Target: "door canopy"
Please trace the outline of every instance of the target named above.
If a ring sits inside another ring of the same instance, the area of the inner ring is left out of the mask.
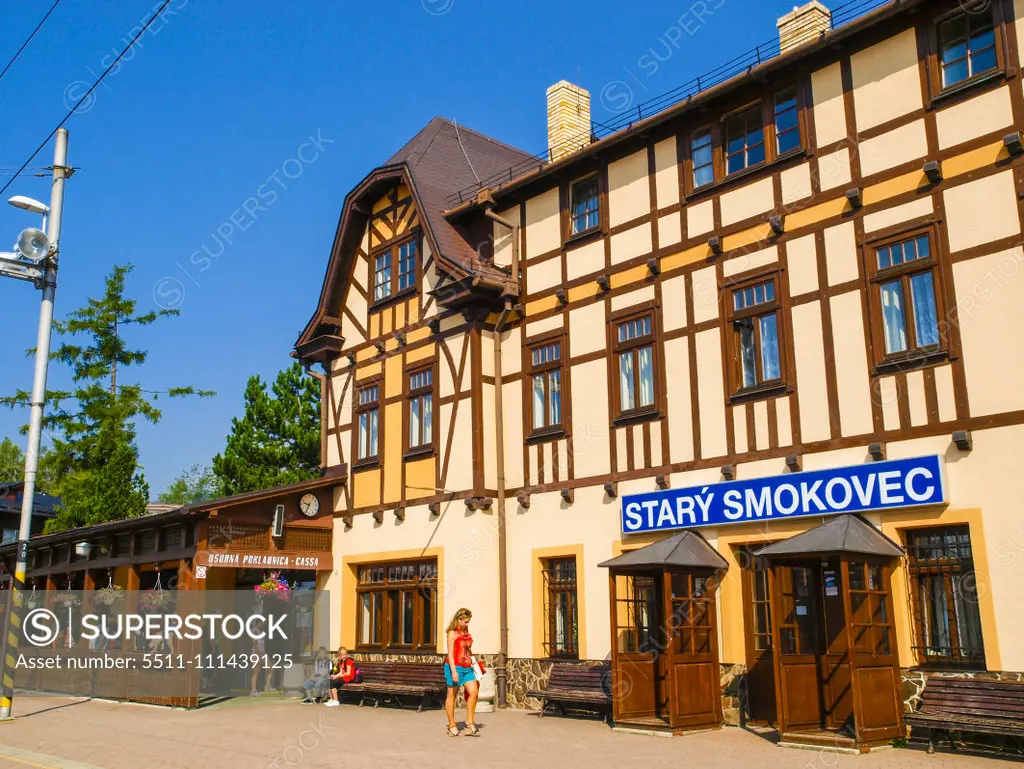
[[[599,566],[615,570],[658,569],[690,569],[694,568],[720,570],[727,570],[728,563],[699,533],[688,530],[663,540],[625,553],[615,558],[602,562]]]
[[[861,517],[853,514],[846,514],[835,517],[815,528],[758,550],[754,555],[768,557],[793,557],[826,554],[839,554],[862,555],[890,558],[901,558],[905,553],[902,548]]]

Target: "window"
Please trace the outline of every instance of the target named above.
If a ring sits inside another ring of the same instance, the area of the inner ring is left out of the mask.
[[[562,398],[561,383],[562,373],[561,342],[553,341],[530,348],[530,354],[532,429],[536,432],[562,427]]]
[[[408,375],[408,401],[409,433],[408,448],[412,450],[428,448],[433,445],[433,411],[432,396],[433,392],[432,369],[428,368],[414,372]]]
[[[373,258],[374,272],[374,289],[373,298],[374,302],[380,302],[404,291],[415,288],[418,254],[418,240],[412,239],[377,253]],[[394,268],[394,261],[397,252],[397,273]]]
[[[915,651],[921,665],[958,665],[985,669],[985,660],[972,548],[968,525],[915,530],[907,532],[906,539],[914,625]]]
[[[726,174],[730,175],[765,162],[764,126],[761,105],[755,107],[726,120],[725,127],[725,156]]]
[[[709,591],[708,577],[696,575],[692,573],[676,573],[671,575],[671,619],[672,637],[675,642],[673,653],[680,655],[707,655],[712,653],[712,636],[713,606]]]
[[[772,279],[755,283],[732,290],[733,355],[735,363],[734,388],[741,391],[781,382],[782,376],[779,335],[779,307],[776,295],[775,281]]]
[[[620,417],[645,410],[653,410],[655,405],[655,389],[652,314],[645,314],[616,324],[616,352],[618,364],[618,390]]]
[[[391,293],[391,275],[392,271],[391,258],[391,251],[388,250],[378,254],[375,258],[375,272],[374,295],[374,301],[379,301],[388,297]]]
[[[796,88],[781,92],[775,97],[774,106],[774,119],[776,139],[776,154],[780,156],[797,149],[801,146],[801,140],[799,120],[799,112]]]
[[[379,385],[372,385],[359,390],[357,397],[357,449],[356,453],[357,461],[366,461],[375,460],[378,456],[379,412]]]
[[[991,10],[983,13],[981,7],[975,12],[969,11],[959,13],[941,22],[938,29],[939,47],[939,62],[942,88],[947,88],[997,68],[998,64],[996,33]]]
[[[411,651],[436,651],[437,560],[421,561],[361,565],[358,570],[357,601],[357,635],[359,648],[386,649],[399,649]]]
[[[881,563],[863,562],[851,562],[847,564],[851,610],[851,628],[853,632],[854,651],[859,654],[878,656],[887,656],[893,652],[893,623],[889,592],[889,567]]]
[[[576,557],[547,559],[544,564],[543,574],[545,586],[545,650],[550,657],[561,657],[578,658],[577,582],[576,577]]]
[[[17,542],[19,531],[16,529],[2,529],[2,540],[0,543],[4,545]]]
[[[875,247],[871,266],[875,274],[873,280],[877,287],[873,295],[881,326],[880,346],[884,353],[884,358],[905,357],[939,350],[941,341],[939,331],[940,306],[938,301],[936,261],[928,233],[922,233]]]
[[[570,237],[598,227],[600,223],[598,176],[593,176],[586,179],[576,182],[571,186],[570,197]]]
[[[415,282],[416,268],[417,242],[413,240],[399,246],[399,263],[398,290],[401,291],[412,287]]]
[[[714,182],[712,135],[709,129],[705,128],[695,133],[691,139],[690,151],[692,167],[692,184],[695,189]]]

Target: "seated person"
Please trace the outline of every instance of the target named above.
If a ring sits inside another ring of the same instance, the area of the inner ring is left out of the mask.
[[[338,650],[335,663],[332,669],[330,677],[330,701],[326,702],[326,707],[336,707],[340,705],[339,698],[339,693],[344,684],[352,682],[356,677],[357,670],[354,661],[348,655],[347,649],[343,647]]]
[[[302,701],[303,704],[309,704],[318,703],[327,697],[332,669],[332,662],[326,648],[321,646],[318,650],[314,665],[312,677],[304,682],[305,697]]]

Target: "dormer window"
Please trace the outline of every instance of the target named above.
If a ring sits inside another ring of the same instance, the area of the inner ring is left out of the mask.
[[[374,282],[373,301],[377,303],[403,292],[413,290],[416,284],[418,256],[418,240],[414,238],[402,243],[386,247],[373,256]]]

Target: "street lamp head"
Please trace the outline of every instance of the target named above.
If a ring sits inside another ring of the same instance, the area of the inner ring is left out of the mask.
[[[15,252],[25,258],[37,264],[43,260],[49,255],[50,243],[46,234],[37,228],[28,228],[21,232],[15,246]]]
[[[46,204],[26,196],[19,196],[10,197],[8,203],[17,208],[40,214],[48,214],[50,209]]]

